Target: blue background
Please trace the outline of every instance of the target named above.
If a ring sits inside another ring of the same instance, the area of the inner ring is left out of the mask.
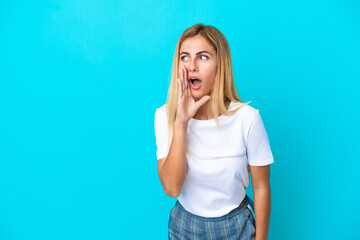
[[[259,109],[268,133],[275,162],[271,167],[272,208],[269,235],[270,240],[295,239],[359,239],[358,218],[360,214],[359,173],[359,109],[357,95],[360,89],[360,2],[355,0],[211,1],[93,1],[50,0],[46,1],[1,1],[0,8],[0,239],[11,240],[30,239],[166,239],[169,213],[176,200],[165,194],[158,177],[154,128],[155,109],[165,103],[170,77],[170,69],[177,40],[185,29],[197,23],[213,25],[223,32],[230,45],[237,89],[242,100]],[[248,195],[253,198],[252,188],[248,187]]]

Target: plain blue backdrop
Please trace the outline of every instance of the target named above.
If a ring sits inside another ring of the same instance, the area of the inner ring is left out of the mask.
[[[165,103],[170,77],[170,69],[177,40],[184,30],[197,23],[213,25],[223,32],[230,45],[237,89],[243,101],[253,101],[250,105],[260,110],[270,141],[275,163],[271,167],[272,208],[269,235],[270,240],[360,239],[358,220],[360,213],[359,175],[360,157],[358,94],[360,90],[360,2],[355,0],[195,1],[138,1],[50,0],[46,1],[1,1],[0,6],[0,240],[46,239],[167,239],[169,213],[176,200],[165,194],[158,177],[154,128],[155,109]],[[247,193],[253,197],[251,183]]]

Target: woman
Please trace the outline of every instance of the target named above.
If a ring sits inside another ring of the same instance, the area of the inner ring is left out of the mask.
[[[179,198],[170,212],[168,239],[255,239],[256,228],[256,240],[267,239],[270,217],[270,164],[274,162],[267,134],[258,110],[241,101],[234,83],[230,51],[227,40],[219,30],[212,26],[197,24],[185,30],[180,37],[176,46],[172,69],[172,75],[166,103],[155,111],[155,129],[159,178],[167,195]],[[247,196],[246,191],[251,171],[254,202]]]

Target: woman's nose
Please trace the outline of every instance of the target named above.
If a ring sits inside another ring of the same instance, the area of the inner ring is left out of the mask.
[[[191,60],[188,66],[189,71],[197,71],[197,66],[196,59],[192,59],[194,60]]]

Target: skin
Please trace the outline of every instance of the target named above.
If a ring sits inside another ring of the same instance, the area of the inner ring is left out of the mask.
[[[208,111],[208,101],[210,98],[211,91],[214,85],[217,68],[217,54],[215,50],[209,42],[204,37],[197,35],[198,36],[190,37],[183,41],[180,48],[180,55],[179,64],[180,80],[181,84],[179,89],[182,97],[178,102],[181,112],[179,112],[181,121],[187,121],[192,117],[201,120],[209,120]],[[201,87],[196,90],[192,88],[188,79],[189,75],[195,77],[201,80]]]
[[[270,165],[262,166],[250,166],[250,172],[252,179],[252,183],[254,198],[254,208],[256,223],[256,240],[264,240],[268,239],[268,235],[270,219],[271,203],[271,199],[270,176]]]
[[[182,133],[186,134],[186,130],[189,120],[193,117],[200,120],[205,120],[209,119],[207,112],[209,96],[214,85],[217,65],[217,57],[216,52],[206,39],[199,35],[194,37],[188,38],[182,43],[180,50],[180,62],[179,68],[180,78],[178,82],[179,89],[178,96],[177,116],[174,125],[174,129],[183,129]],[[250,171],[252,179],[252,183],[254,196],[254,209],[256,221],[256,240],[263,240],[267,239],[270,219],[271,198],[270,183],[270,165],[264,166],[250,166]],[[201,87],[196,90],[191,88],[189,83],[188,76],[195,76],[201,80]],[[161,171],[166,158],[158,159],[158,172],[161,181]],[[207,50],[207,53],[196,54]],[[228,109],[230,102],[227,102],[226,105]]]

